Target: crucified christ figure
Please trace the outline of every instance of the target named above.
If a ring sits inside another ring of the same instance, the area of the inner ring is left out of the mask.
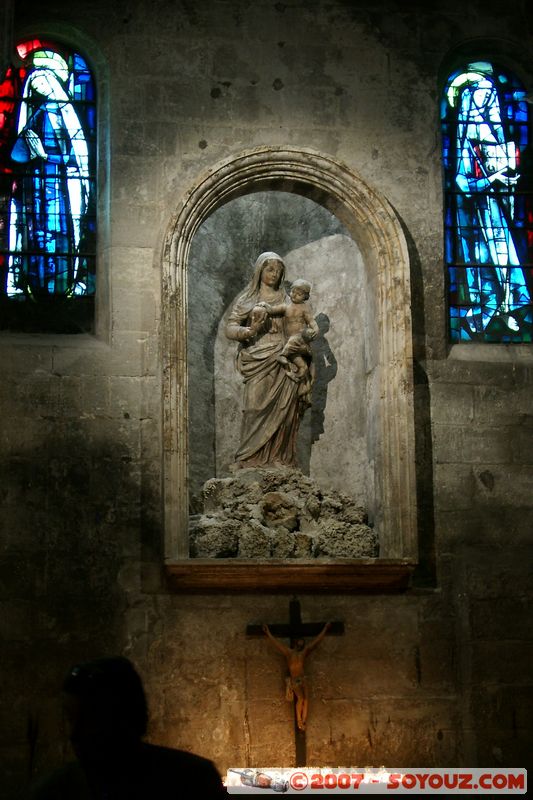
[[[331,622],[327,622],[321,632],[306,646],[304,639],[298,639],[294,648],[287,647],[272,635],[267,624],[262,625],[263,631],[276,649],[286,657],[290,675],[287,679],[287,699],[291,700],[296,696],[296,719],[298,730],[305,731],[308,708],[308,691],[306,679],[304,672],[304,663],[307,656],[322,640],[331,626]]]

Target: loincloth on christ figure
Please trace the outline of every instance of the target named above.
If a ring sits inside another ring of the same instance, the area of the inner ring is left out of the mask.
[[[294,698],[295,693],[297,693],[300,688],[303,692],[307,686],[306,678],[304,676],[293,678],[290,676],[286,676],[286,700],[291,702]]]

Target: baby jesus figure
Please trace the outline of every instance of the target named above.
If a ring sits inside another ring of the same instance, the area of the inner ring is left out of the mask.
[[[312,358],[310,343],[318,334],[319,329],[308,303],[311,289],[310,283],[303,279],[297,279],[292,283],[289,295],[291,300],[288,304],[270,305],[266,303],[259,304],[271,316],[284,316],[288,340],[276,359],[287,367],[287,376],[296,382],[300,382],[309,370]]]

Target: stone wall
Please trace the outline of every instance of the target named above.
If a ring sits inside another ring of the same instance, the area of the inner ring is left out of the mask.
[[[151,740],[195,750],[215,759],[217,766],[292,763],[292,725],[284,694],[284,662],[260,640],[245,639],[246,624],[287,620],[288,596],[175,595],[166,590],[162,576],[160,307],[162,239],[181,197],[205,169],[256,144],[308,146],[345,162],[388,199],[404,223],[412,264],[417,484],[421,564],[412,590],[401,596],[301,596],[303,620],[343,619],[346,636],[326,640],[308,662],[312,694],[308,734],[309,762],[403,766],[529,766],[531,747],[531,635],[526,603],[531,597],[531,486],[533,353],[530,346],[447,347],[442,258],[442,199],[437,100],[442,63],[474,37],[485,37],[531,86],[525,55],[532,49],[526,3],[437,2],[432,5],[311,0],[302,3],[136,0],[57,0],[50,7],[30,0],[16,5],[15,31],[60,36],[79,46],[94,64],[101,103],[101,234],[97,337],[1,334],[2,547],[0,624],[3,637],[0,751],[4,767],[2,797],[16,798],[27,778],[59,762],[67,751],[61,726],[57,689],[67,668],[76,660],[120,652],[132,657],[146,682],[152,713]]]

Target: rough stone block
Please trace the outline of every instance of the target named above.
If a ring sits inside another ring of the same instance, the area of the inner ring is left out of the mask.
[[[479,386],[474,389],[474,417],[477,425],[485,425],[502,426],[516,424],[520,414],[531,416],[531,386],[527,385],[516,388],[501,386]]]
[[[334,557],[356,558],[367,557],[378,557],[378,544],[377,535],[374,530],[365,525],[352,525],[348,523],[331,521],[327,520],[316,541],[316,549],[317,555],[324,555]]]
[[[431,397],[433,413],[433,418],[436,423],[454,425],[465,425],[472,421],[474,417],[474,390],[471,386],[442,383],[433,383],[431,386]]]
[[[482,427],[442,425],[434,425],[434,455],[436,463],[458,463],[493,464],[508,463],[513,460],[513,454],[512,429],[503,429],[495,427]]]
[[[116,377],[114,376],[109,378],[109,403],[112,416],[127,419],[133,419],[138,420],[141,416],[142,397],[141,399],[142,384],[141,379],[136,377]]]
[[[109,385],[107,376],[101,376],[97,379],[82,375],[80,378],[80,406],[78,413],[95,417],[110,416],[109,393]]]
[[[362,522],[367,518],[366,511],[347,495],[330,489],[322,493],[318,483],[296,469],[280,469],[242,469],[232,478],[212,478],[204,484],[202,491],[204,513],[209,515],[208,519],[218,519],[222,527],[227,523],[241,523],[239,555],[257,550],[257,557],[268,557],[268,547],[273,557],[288,557],[329,556],[353,558],[378,556],[377,533]],[[296,535],[300,533],[305,537],[297,540],[285,537],[281,540],[279,532],[269,540],[265,530],[279,531],[283,529]],[[258,540],[256,547],[252,544],[253,532],[257,532]]]
[[[492,505],[498,507],[504,506],[521,508],[533,506],[533,495],[530,491],[531,483],[531,466],[518,464],[497,465],[477,466],[473,469],[474,483],[474,503],[483,506]]]
[[[236,557],[239,546],[239,531],[240,527],[238,523],[227,521],[222,524],[216,520],[209,517],[192,521],[190,531],[190,540],[191,556],[201,558],[219,558]]]
[[[295,551],[295,535],[289,531],[284,527],[276,527],[271,528],[272,534],[272,557],[277,558],[288,558],[292,557]]]
[[[532,637],[531,633],[530,616],[531,611],[530,604],[527,597],[517,597],[509,598],[501,597],[496,605],[491,599],[477,600],[472,600],[470,613],[471,617],[470,623],[473,637],[477,639],[501,641],[508,640],[518,641],[522,640],[529,641]]]
[[[482,727],[490,730],[492,734],[497,731],[503,734],[513,732],[517,737],[520,733],[525,734],[530,730],[531,715],[533,712],[533,686],[524,686],[500,685],[496,684],[487,686],[474,687],[471,697],[471,703],[472,711]]]
[[[531,571],[531,551],[530,546],[516,548],[511,552],[499,552],[498,558],[494,560],[494,550],[490,548],[483,548],[471,549],[467,547],[457,550],[457,562],[466,564],[465,588],[472,599],[493,599],[499,602],[503,598],[513,599],[530,597],[533,590],[533,575]]]
[[[301,531],[294,534],[294,556],[297,558],[307,558],[311,557],[313,550],[313,541],[312,537]]]
[[[272,551],[272,535],[270,531],[254,520],[252,520],[247,528],[241,530],[239,538],[239,549],[238,556],[244,558],[267,558],[271,557]]]
[[[117,289],[142,290],[149,290],[153,288],[154,281],[153,260],[153,252],[151,248],[143,247],[126,247],[114,247],[112,251],[112,262],[111,269],[113,277],[113,284]],[[130,175],[125,175],[126,169],[123,163],[120,172],[131,191],[131,184]],[[127,164],[131,163],[128,159]]]
[[[533,657],[533,641],[517,641],[506,639],[493,641],[475,641],[472,646],[472,673],[477,684],[528,685],[531,677],[531,671],[530,667]]]
[[[436,693],[454,693],[456,686],[456,676],[455,672],[457,655],[454,638],[440,638],[436,636],[425,636],[421,638],[415,657],[416,680],[425,692],[432,691]]]
[[[263,524],[270,528],[282,527],[289,531],[294,531],[298,524],[298,508],[295,506],[294,501],[288,494],[281,492],[269,492],[263,495],[260,503],[262,512]]]
[[[472,469],[469,465],[459,464],[435,464],[434,480],[438,488],[435,498],[435,506],[438,511],[455,511],[459,509],[471,510],[474,503],[476,482]]]

